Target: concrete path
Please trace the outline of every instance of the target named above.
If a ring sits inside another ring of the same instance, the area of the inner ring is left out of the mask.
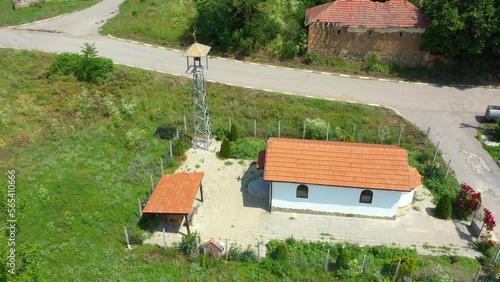
[[[396,109],[406,118],[424,130],[431,128],[430,139],[435,143],[440,142],[440,148],[445,158],[451,160],[451,165],[460,181],[466,182],[483,194],[483,202],[496,216],[500,218],[500,169],[482,148],[480,143],[475,139],[478,122],[488,104],[500,104],[500,90],[475,87],[455,87],[387,82],[372,80],[344,78],[340,76],[229,61],[222,59],[211,59],[209,79],[221,83],[322,98],[356,101],[364,103],[378,104]],[[95,34],[104,21],[113,15],[122,0],[105,0],[101,3],[85,10],[39,24],[0,29],[0,47],[40,50],[50,52],[78,52],[85,42],[95,43],[100,55],[112,58],[115,63],[139,67],[157,71],[182,75],[185,70],[185,62],[180,53],[139,44],[119,41]],[[495,233],[500,234],[499,227]]]

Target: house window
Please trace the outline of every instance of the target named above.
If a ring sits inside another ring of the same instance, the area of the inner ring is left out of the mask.
[[[297,188],[296,193],[296,197],[299,198],[308,198],[308,186],[304,185],[298,185]]]
[[[359,202],[362,203],[367,203],[371,204],[372,202],[373,196],[373,192],[369,190],[363,190],[361,193]]]

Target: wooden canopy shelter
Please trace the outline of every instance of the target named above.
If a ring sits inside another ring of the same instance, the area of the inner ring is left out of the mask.
[[[184,218],[187,229],[189,235],[190,233],[189,225],[192,219],[193,211],[193,204],[199,189],[201,196],[201,200],[203,203],[203,198],[202,181],[204,174],[203,172],[195,172],[193,173],[180,173],[163,175],[157,185],[143,210],[143,214],[147,214],[166,215],[169,223],[176,223],[181,224]]]

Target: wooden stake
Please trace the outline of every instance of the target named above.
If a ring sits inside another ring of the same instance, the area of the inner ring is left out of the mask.
[[[424,145],[426,145],[428,138],[431,128],[429,127],[426,134],[424,142]]]
[[[400,267],[401,261],[401,259],[399,259],[396,269],[396,270],[393,280],[396,281]]]
[[[231,117],[229,117],[229,132],[231,135],[232,122]]]
[[[327,127],[326,139],[328,142],[329,137],[329,133],[330,125],[328,122]]]
[[[438,151],[440,143],[440,141],[438,141],[435,152],[433,157],[433,161],[432,162],[434,163],[437,156]]]
[[[225,242],[226,251],[225,255],[226,261],[228,261],[229,255],[229,249],[228,240],[226,237]]]
[[[303,139],[305,139],[306,131],[306,123],[304,120],[303,133]]]
[[[328,248],[326,256],[325,261],[324,271],[326,272],[328,269],[329,256],[329,252],[330,252]]]
[[[356,125],[355,123],[353,127],[353,131],[352,136],[354,140],[355,138],[356,129]]]
[[[279,119],[278,124],[278,138],[280,138],[281,126],[281,122]]]
[[[138,200],[138,204],[140,217],[142,217],[142,205],[139,197]]]
[[[186,115],[183,116],[184,126],[184,133],[187,133],[187,128]]]
[[[179,131],[176,127],[176,138],[179,139]]]
[[[151,194],[154,190],[154,184],[152,175],[150,175],[151,189]]]
[[[261,261],[260,250],[260,242],[258,242],[257,247],[257,253],[258,263],[262,262]]]
[[[130,249],[128,250],[132,249],[131,245],[130,244],[128,232],[126,227],[124,227],[125,234],[126,238],[127,245],[127,249]]]
[[[172,145],[172,141],[169,141],[169,156],[172,157],[173,155]]]
[[[399,136],[398,141],[398,145],[399,145],[401,144],[402,136],[404,130],[404,126],[402,125],[401,127]]]
[[[164,173],[163,158],[160,158],[161,170],[161,174],[163,177]]]
[[[381,125],[379,125],[378,128],[377,133],[377,137],[376,142],[378,145],[379,141],[379,138],[381,130]]]
[[[364,269],[366,261],[366,254],[365,256],[364,254],[362,263],[361,268],[361,273],[364,274]]]
[[[256,138],[256,119],[254,119],[254,138]]]
[[[449,171],[451,160],[451,158],[448,163],[445,175],[445,178],[447,178]]]

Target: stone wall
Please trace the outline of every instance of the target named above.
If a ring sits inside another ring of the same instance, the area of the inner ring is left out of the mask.
[[[421,65],[425,63],[424,52],[419,50],[420,40],[423,29],[376,29],[372,30],[359,28],[354,29],[350,28],[324,24],[309,24],[308,51],[312,51],[320,53],[324,55],[331,55],[351,60],[361,61],[370,53],[375,53],[381,56],[384,61],[407,65]]]
[[[370,216],[354,214],[350,214],[334,212],[326,212],[301,209],[290,209],[288,208],[274,207],[275,206],[271,207],[271,212],[276,212],[274,211],[293,213],[293,212],[298,213],[310,214],[325,215],[330,215],[347,217],[366,218],[382,219],[391,220],[395,220],[396,216],[391,217],[377,216]]]
[[[12,0],[12,2],[14,9],[22,8],[27,7],[29,7],[36,3],[44,1],[42,0]]]

